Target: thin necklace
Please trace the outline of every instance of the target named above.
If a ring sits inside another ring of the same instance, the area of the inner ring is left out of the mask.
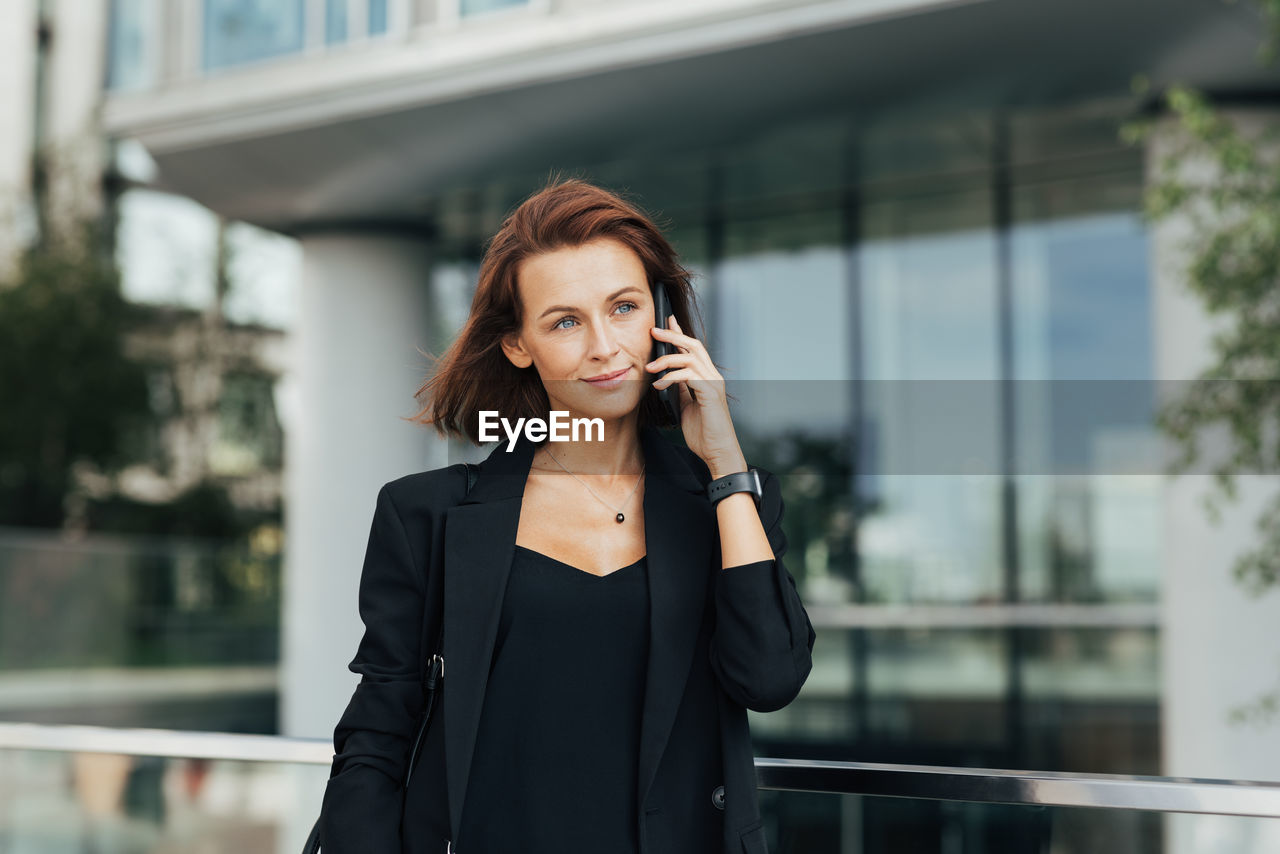
[[[620,523],[625,522],[625,516],[621,508],[626,506],[634,495],[643,479],[646,464],[642,464],[642,470],[632,491],[620,506],[614,507],[598,495],[589,485],[584,482],[565,466],[547,450],[546,453],[554,461],[566,472],[590,491],[592,495],[607,506],[616,511],[615,522]]]

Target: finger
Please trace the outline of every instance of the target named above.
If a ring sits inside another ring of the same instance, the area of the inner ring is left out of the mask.
[[[685,368],[678,370],[672,370],[652,384],[656,388],[664,388],[674,383],[683,384],[691,390],[695,385],[699,386],[706,385],[714,394],[714,386],[710,385],[716,380],[709,380],[699,372],[689,368]]]
[[[690,369],[699,368],[696,372],[700,375],[714,375],[714,366],[710,365],[708,360],[704,359],[702,353],[684,351],[666,354],[655,359],[644,367],[655,374],[664,370]]]
[[[658,338],[669,342],[680,348],[690,351],[698,349],[702,349],[702,342],[698,339],[692,337],[670,329],[663,329],[660,327],[652,327],[651,330],[653,335]],[[674,320],[674,314],[671,319]]]
[[[669,368],[686,367],[693,356],[689,353],[681,352],[661,356],[646,365],[646,369],[656,372]]]
[[[660,365],[668,367],[685,366],[696,363],[710,364],[709,359],[704,359],[702,352],[691,351],[686,348],[661,355],[654,358],[648,365]]]
[[[670,319],[673,327],[676,332],[683,335],[683,331],[675,315],[673,314]],[[687,346],[691,351],[695,342],[698,343],[697,339],[690,336],[685,336],[690,342]]]
[[[673,382],[687,382],[700,379],[689,368],[684,368],[679,370],[674,370],[657,380],[652,385],[656,388],[663,388],[669,385]]]

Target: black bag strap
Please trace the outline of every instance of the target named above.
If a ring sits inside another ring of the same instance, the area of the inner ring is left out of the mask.
[[[439,683],[444,674],[443,643],[444,613],[443,589],[442,583],[440,616],[438,623],[437,635],[432,654],[425,662],[423,678],[423,711],[415,740],[409,758],[402,787],[402,795],[408,789],[435,703]],[[477,467],[471,463],[464,463],[467,479],[465,497],[474,485],[477,477]]]

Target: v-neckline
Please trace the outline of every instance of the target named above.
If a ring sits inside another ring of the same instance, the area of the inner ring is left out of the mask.
[[[642,556],[632,563],[601,575],[596,574],[540,552],[521,545],[516,544],[516,548],[537,556],[570,569],[584,576],[599,579],[603,579],[611,577],[638,565],[647,558],[647,554]]]

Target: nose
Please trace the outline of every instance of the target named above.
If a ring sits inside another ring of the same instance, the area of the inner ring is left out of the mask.
[[[590,339],[590,356],[597,359],[608,360],[619,350],[618,338],[610,324],[606,323],[594,324]]]

